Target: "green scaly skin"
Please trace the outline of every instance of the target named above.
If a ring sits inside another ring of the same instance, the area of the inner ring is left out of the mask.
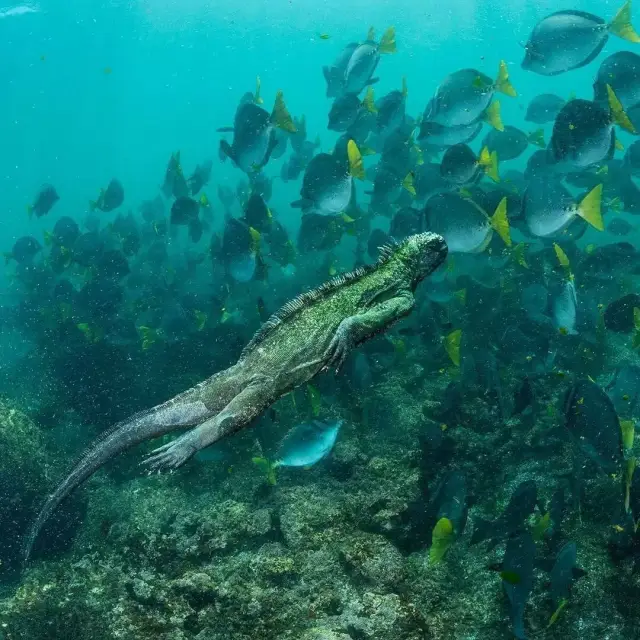
[[[113,457],[136,444],[185,427],[196,427],[170,443],[156,449],[144,463],[152,470],[175,469],[182,465],[198,451],[245,427],[284,394],[309,381],[319,373],[332,367],[339,369],[353,348],[381,332],[412,311],[414,304],[413,294],[418,284],[445,260],[448,248],[441,237],[429,232],[408,237],[403,243],[381,249],[381,258],[376,264],[339,277],[322,286],[291,301],[267,321],[245,349],[236,364],[166,402],[118,424],[92,445],[45,503],[25,544],[25,562],[42,525],[60,503],[76,488]]]

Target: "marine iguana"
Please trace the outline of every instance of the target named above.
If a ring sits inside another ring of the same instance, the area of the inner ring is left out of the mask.
[[[46,500],[25,541],[24,560],[26,564],[36,538],[44,523],[67,496],[112,458],[135,445],[181,428],[195,427],[171,442],[153,451],[144,463],[152,470],[177,469],[198,451],[247,426],[279,398],[324,370],[334,367],[339,370],[351,350],[411,312],[414,305],[414,292],[418,284],[444,261],[448,250],[443,237],[432,233],[422,233],[406,238],[403,242],[382,247],[376,263],[337,277],[289,302],[264,323],[242,352],[237,363],[160,405],[136,414],[113,427],[92,443],[69,473]]]

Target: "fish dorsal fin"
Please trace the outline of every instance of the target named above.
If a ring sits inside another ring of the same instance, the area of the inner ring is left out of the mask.
[[[246,357],[284,322],[294,316],[302,310],[319,300],[326,297],[336,290],[344,285],[355,282],[388,262],[407,241],[400,242],[392,241],[379,249],[379,257],[376,263],[358,268],[347,273],[336,276],[318,287],[302,294],[292,299],[276,312],[261,326],[241,353],[240,360]]]
[[[274,124],[281,129],[290,133],[296,133],[297,129],[289,112],[285,104],[283,93],[282,91],[278,91],[276,97],[273,110],[271,115],[271,119]]]

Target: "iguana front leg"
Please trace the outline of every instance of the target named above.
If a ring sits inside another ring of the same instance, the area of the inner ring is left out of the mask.
[[[277,399],[276,385],[274,380],[265,376],[255,376],[244,389],[229,402],[226,407],[215,416],[173,441],[155,450],[143,463],[152,470],[175,469],[181,466],[198,451],[243,428],[262,413],[265,409]]]
[[[344,319],[340,324],[332,340],[324,354],[325,368],[336,367],[336,371],[340,369],[352,348],[389,326],[396,321],[410,313],[414,306],[414,295],[409,291],[404,291],[397,296],[384,301],[362,313]]]

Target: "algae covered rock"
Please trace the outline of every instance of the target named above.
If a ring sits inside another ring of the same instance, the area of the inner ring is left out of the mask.
[[[46,477],[47,465],[45,454],[45,443],[41,432],[37,425],[24,414],[0,400],[0,521],[2,529],[2,545],[0,545],[0,574],[15,571],[20,562],[20,543],[32,517],[34,506],[39,502],[49,489],[49,482]]]

